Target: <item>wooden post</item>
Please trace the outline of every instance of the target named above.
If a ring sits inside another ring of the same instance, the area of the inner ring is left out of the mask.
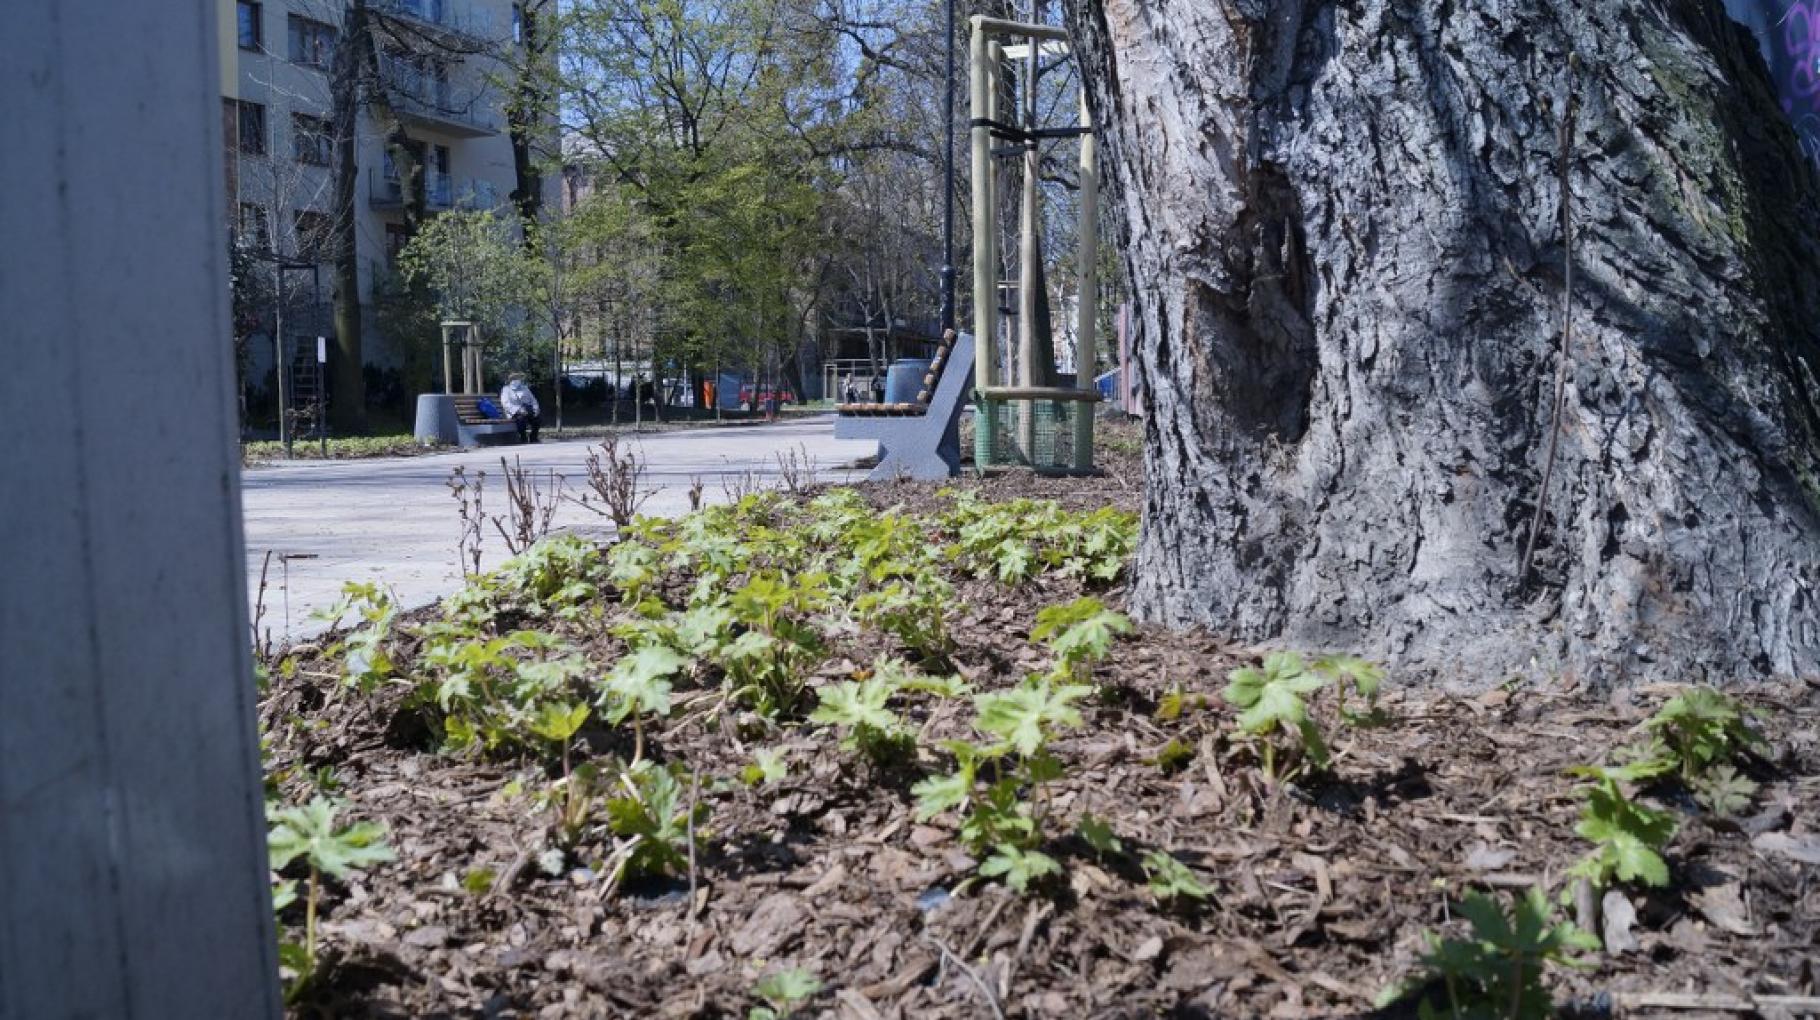
[[[995,117],[995,73],[990,61],[990,40],[982,26],[982,17],[973,17],[970,49],[970,106],[974,123],[970,130],[973,246],[973,307],[977,355],[975,373],[979,388],[994,386],[997,379],[997,240],[991,131],[982,121]]]
[[[278,1017],[280,1013],[244,571],[234,379],[227,314],[229,279],[215,4],[124,4],[107,0],[16,0],[0,38],[0,93],[10,97],[7,144],[0,148],[0,305],[8,315],[0,403],[31,432],[0,458],[0,519],[6,522],[0,613],[0,1017]],[[121,173],[121,153],[131,153],[132,173]]]
[[[456,392],[453,387],[453,361],[451,349],[450,326],[447,322],[441,324],[441,345],[443,376],[444,386],[443,393],[450,394]]]
[[[1048,385],[1052,365],[1038,365],[1039,356],[1051,347],[1046,338],[1038,338],[1039,329],[1047,322],[1039,323],[1039,306],[1048,299],[1041,266],[1039,184],[1041,175],[1040,148],[1033,138],[1025,143],[1020,209],[1019,267],[1019,306],[1018,385],[1029,387]],[[1038,128],[1036,100],[1037,81],[1041,60],[1040,40],[1027,36],[1025,68],[1018,122],[1026,132]],[[1037,455],[1036,402],[1019,402],[1019,442],[1024,457],[1034,465]],[[1031,23],[1037,22],[1037,0],[1032,0]]]
[[[982,389],[994,385],[998,370],[997,313],[998,245],[996,213],[995,163],[991,154],[992,130],[981,121],[996,118],[997,67],[993,59],[994,46],[983,25],[984,18],[971,18],[970,61],[970,107],[973,123],[970,131],[973,245],[973,303],[977,386]],[[975,431],[975,465],[980,468],[992,467],[998,409],[991,401],[981,399],[976,402]]]
[[[1080,95],[1080,124],[1089,131],[1081,136],[1079,160],[1080,201],[1077,261],[1076,388],[1088,391],[1095,389],[1094,377],[1097,321],[1097,201],[1098,181],[1095,139],[1084,87]],[[1079,402],[1073,408],[1073,469],[1082,472],[1092,470],[1093,402]]]

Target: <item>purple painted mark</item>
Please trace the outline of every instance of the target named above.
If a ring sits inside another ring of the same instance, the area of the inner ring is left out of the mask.
[[[1785,113],[1795,130],[1804,156],[1820,166],[1820,0],[1723,0],[1728,13],[1755,33]]]

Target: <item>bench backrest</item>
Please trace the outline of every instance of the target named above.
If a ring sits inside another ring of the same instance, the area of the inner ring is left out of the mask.
[[[506,421],[505,417],[491,418],[481,413],[479,406],[481,400],[486,399],[498,407],[498,399],[488,394],[455,394],[454,403],[458,415],[464,422],[483,421]]]

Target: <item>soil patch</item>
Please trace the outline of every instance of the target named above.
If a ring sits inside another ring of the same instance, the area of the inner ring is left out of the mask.
[[[1386,687],[1387,727],[1337,731],[1330,778],[1270,787],[1245,750],[1227,740],[1233,710],[1220,699],[1228,671],[1251,657],[1211,636],[1138,627],[1095,672],[1082,724],[1052,745],[1064,774],[1048,788],[1051,817],[1105,819],[1125,850],[1102,856],[1060,822],[1046,847],[1065,875],[1039,896],[979,881],[950,816],[919,822],[910,784],[949,767],[935,742],[969,732],[966,700],[920,701],[906,711],[922,750],[900,769],[869,766],[828,726],[774,723],[721,703],[718,689],[679,690],[669,722],[649,735],[649,755],[697,778],[688,795],[710,809],[690,874],[609,887],[600,869],[609,845],[587,841],[551,859],[553,811],[538,798],[555,773],[549,762],[439,754],[398,683],[363,696],[342,685],[339,666],[311,646],[275,677],[261,713],[270,741],[268,768],[286,800],[302,801],[326,783],[354,817],[385,822],[398,857],[336,887],[324,911],[325,967],[297,1016],[741,1017],[757,1002],[751,990],[760,976],[788,966],[813,973],[824,985],[799,1015],[871,1017],[1345,1016],[1370,1014],[1375,996],[1416,969],[1425,931],[1461,932],[1454,905],[1465,890],[1560,889],[1564,871],[1585,853],[1568,766],[1601,759],[1670,693],[1636,689],[1608,699],[1569,689],[1503,688],[1469,699]],[[1636,915],[1625,951],[1591,954],[1588,968],[1551,975],[1557,999],[1588,1015],[1625,1011],[1628,992],[1812,995],[1820,940],[1820,688],[1803,685],[1742,692],[1763,715],[1769,749],[1753,769],[1762,786],[1741,818],[1718,818],[1670,791],[1650,800],[1676,813],[1671,889],[1627,894]],[[1038,611],[1085,591],[1082,581],[1047,575],[1015,587],[955,574],[952,669],[978,690],[1000,689],[1048,666],[1049,653],[1027,639]],[[956,483],[992,500],[1036,495],[1079,508],[1136,504],[1136,491],[1107,480],[1002,475]],[[1138,860],[1151,849],[1173,853],[1213,892],[1205,904],[1162,908],[1148,890]],[[859,675],[879,649],[863,634],[816,669],[815,685]],[[863,487],[873,506],[937,507],[939,485]],[[789,771],[776,783],[748,785],[739,775],[761,747],[780,753]],[[630,753],[622,730],[585,730],[576,757]],[[610,663],[625,647],[590,623],[588,656]],[[1115,609],[1124,603],[1123,578],[1095,594]]]

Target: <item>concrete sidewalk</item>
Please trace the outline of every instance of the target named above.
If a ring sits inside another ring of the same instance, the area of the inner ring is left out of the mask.
[[[242,475],[249,605],[258,604],[261,569],[270,553],[262,627],[280,642],[308,638],[324,629],[310,614],[335,603],[344,581],[374,581],[391,588],[402,604],[413,607],[442,597],[460,587],[458,505],[446,484],[454,467],[462,464],[470,477],[485,470],[487,511],[503,514],[507,504],[499,457],[521,457],[524,467],[563,475],[567,494],[585,492],[587,441],[551,441],[414,457],[284,464],[247,470]],[[646,463],[645,485],[657,491],[643,507],[644,513],[669,515],[686,512],[691,481],[701,477],[707,502],[725,502],[725,491],[749,472],[774,487],[779,475],[778,455],[794,451],[813,459],[820,481],[857,481],[864,473],[842,467],[875,452],[876,444],[834,440],[832,415],[776,424],[706,428],[628,435],[624,438]],[[609,521],[567,500],[555,517],[555,527],[595,536],[611,533]],[[508,557],[501,537],[489,527],[483,550],[482,569],[495,568]]]

